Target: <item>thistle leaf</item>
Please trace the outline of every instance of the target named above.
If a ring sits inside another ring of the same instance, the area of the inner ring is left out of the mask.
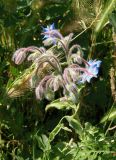
[[[109,0],[108,3],[106,3],[105,7],[102,12],[101,15],[101,16],[96,26],[95,31],[97,33],[103,28],[105,24],[108,20],[108,15],[112,12],[116,5],[116,0]]]
[[[30,81],[32,74],[33,76],[34,66],[33,64],[31,67],[25,70],[22,74],[17,77],[15,81],[7,86],[6,89],[7,89],[6,92],[9,97],[13,98],[21,96],[23,93],[24,95],[24,92],[30,88],[29,79]]]

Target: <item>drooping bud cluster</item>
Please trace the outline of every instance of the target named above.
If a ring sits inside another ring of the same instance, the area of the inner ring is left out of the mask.
[[[28,53],[30,52],[34,53],[37,52],[37,53],[42,51],[37,47],[33,46],[31,46],[26,48],[21,48],[15,51],[15,53],[13,55],[12,59],[15,63],[15,64],[19,65],[25,60]]]
[[[60,90],[61,93],[62,91],[62,96],[64,93],[64,97],[71,100],[76,103],[78,99],[78,86],[85,83],[86,82],[90,82],[93,77],[97,78],[101,61],[99,60],[92,60],[86,61],[83,57],[83,52],[80,46],[76,44],[71,46],[70,45],[72,38],[73,34],[72,33],[65,37],[63,37],[61,33],[56,29],[55,30],[54,23],[46,28],[43,28],[42,36],[43,34],[44,36],[44,41],[43,39],[44,46],[48,46],[53,45],[52,47],[47,50],[43,47],[38,48],[38,47],[33,46],[25,48],[18,49],[14,54],[12,58],[12,59],[16,64],[20,64],[27,58],[28,61],[33,61],[31,62],[35,65],[35,69],[31,78],[30,79],[30,87],[34,86],[37,99],[41,99],[45,97],[51,100],[54,96],[56,91]],[[63,61],[58,57],[64,57]],[[44,72],[43,76],[40,76],[42,71],[43,74]],[[49,70],[46,73],[45,70]],[[31,52],[31,54],[27,53]]]

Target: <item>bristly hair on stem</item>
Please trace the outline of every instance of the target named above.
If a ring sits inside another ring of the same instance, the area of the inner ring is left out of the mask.
[[[21,48],[17,50],[14,54],[12,59],[15,63],[19,65],[20,64],[27,58],[28,61],[32,61],[32,64],[34,67],[32,71],[28,80],[28,85],[30,85],[30,88],[35,88],[35,92],[36,96],[37,99],[42,100],[43,98],[47,98],[48,100],[52,100],[55,96],[55,92],[59,90],[59,88],[62,92],[62,94],[66,99],[70,99],[72,102],[77,103],[78,101],[78,87],[86,82],[90,83],[90,82],[93,77],[97,78],[101,61],[99,60],[92,60],[86,61],[83,57],[84,54],[80,45],[78,44],[71,45],[73,34],[74,33],[72,33],[65,37],[56,29],[54,24],[53,24],[43,29],[42,35],[44,35],[44,38],[43,43],[48,46],[51,45],[53,46],[47,50],[44,46],[37,48],[39,47],[32,46],[25,48]],[[63,63],[60,58],[60,57],[65,57]],[[12,93],[10,91],[10,97],[13,97]],[[16,86],[12,86],[11,91],[12,89],[13,88],[17,88]],[[18,90],[20,93],[20,91],[21,86]],[[27,53],[32,52],[29,54]],[[59,51],[62,50],[61,52]],[[22,89],[21,92],[22,94]]]

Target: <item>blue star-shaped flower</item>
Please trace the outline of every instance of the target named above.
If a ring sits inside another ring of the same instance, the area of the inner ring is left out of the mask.
[[[44,36],[44,39],[51,38],[51,32],[55,30],[55,26],[54,23],[53,24],[46,27],[47,28],[42,27]]]
[[[86,65],[85,72],[82,74],[80,83],[85,83],[86,81],[90,83],[91,78],[95,77],[96,79],[99,71],[99,68],[101,64],[101,62],[99,59],[98,61],[94,60],[89,60],[88,63],[88,65]]]
[[[43,39],[45,40],[43,42],[45,46],[48,46],[52,44],[56,44],[58,41],[59,40],[63,38],[62,34],[56,29],[55,28],[54,22],[52,25],[45,27],[47,28],[42,27],[43,29],[42,35],[44,35]]]
[[[53,24],[46,27],[47,28],[42,27],[43,31],[43,32],[47,32],[55,29],[55,27],[54,22]]]

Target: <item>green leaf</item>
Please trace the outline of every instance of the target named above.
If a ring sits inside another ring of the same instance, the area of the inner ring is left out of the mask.
[[[17,68],[13,67],[15,66],[10,66],[10,70],[13,76],[16,76],[20,73]]]
[[[68,110],[73,108],[73,109],[77,107],[69,101],[60,101],[60,99],[59,99],[57,100],[56,100],[46,106],[46,111],[52,108],[57,108],[55,109],[61,110],[65,109]]]
[[[39,148],[44,152],[47,150],[50,150],[51,147],[50,146],[48,139],[46,135],[42,134],[41,136],[36,135],[34,136],[38,143]]]
[[[103,119],[99,122],[101,123],[105,123],[103,122],[110,121],[116,119],[116,108],[115,108],[111,110],[102,118]]]
[[[59,123],[50,134],[49,136],[49,140],[50,142],[54,140],[55,137],[60,131],[63,127],[65,125],[63,123]]]
[[[77,134],[81,134],[82,132],[82,127],[79,121],[73,118],[73,116],[65,116],[65,119],[69,122],[69,126],[74,129]]]

